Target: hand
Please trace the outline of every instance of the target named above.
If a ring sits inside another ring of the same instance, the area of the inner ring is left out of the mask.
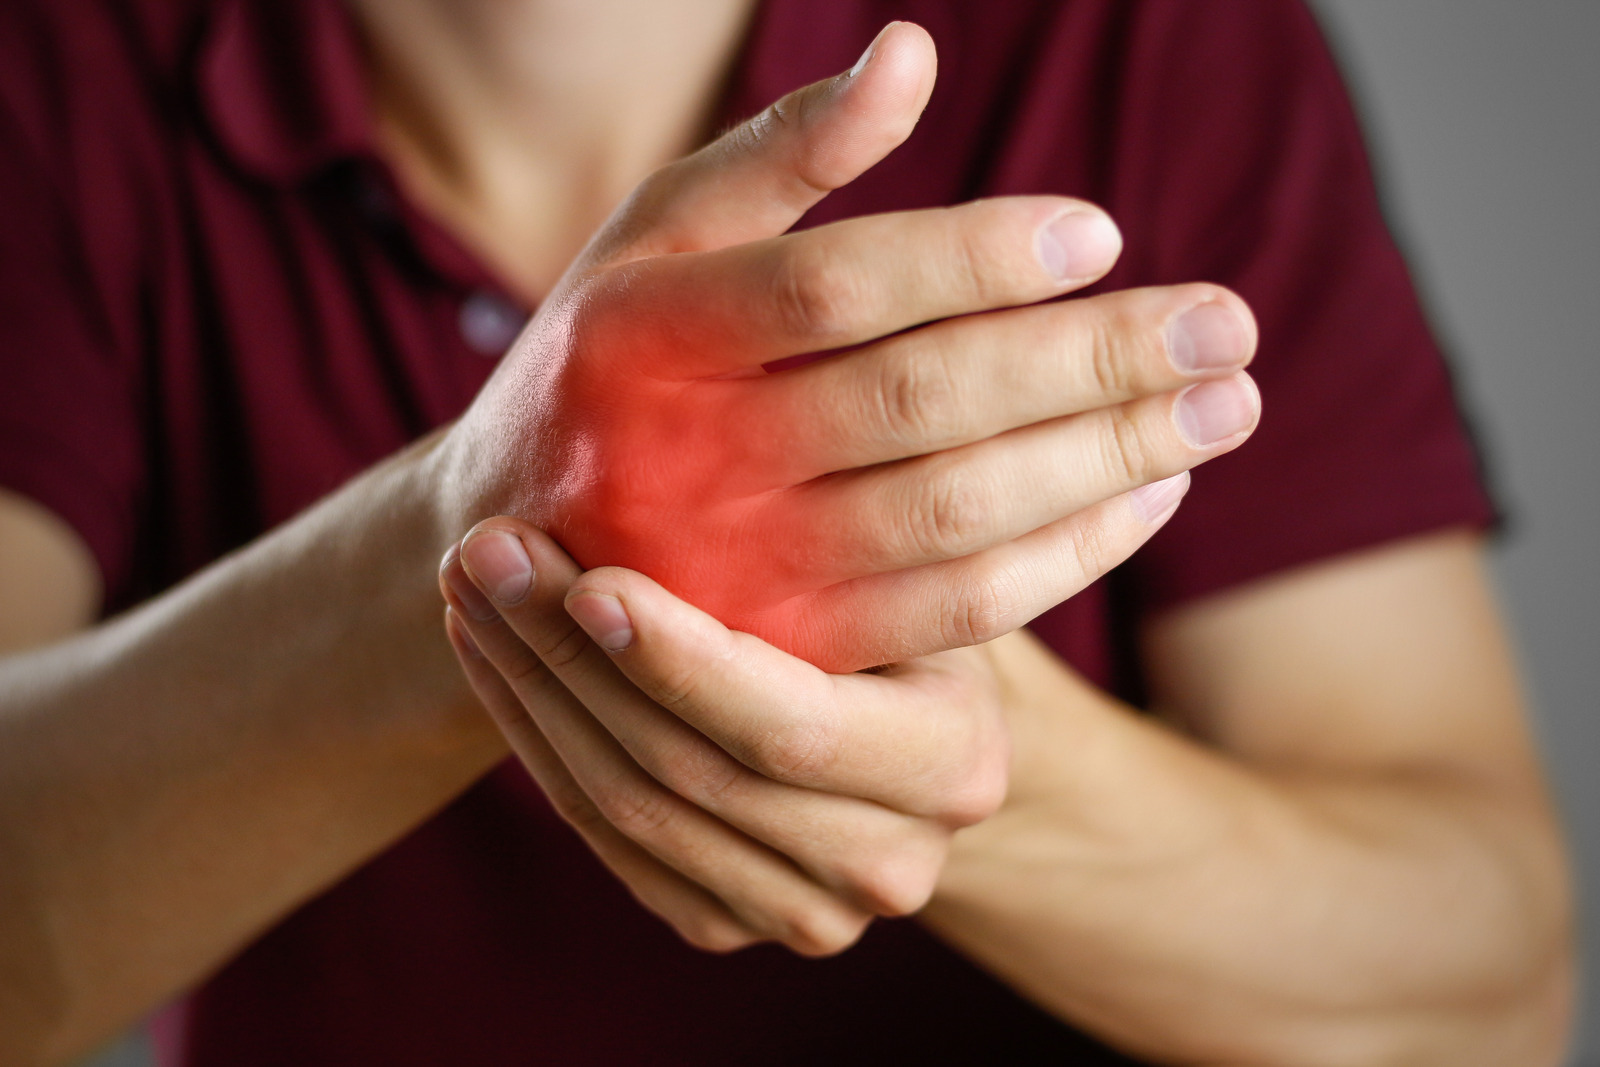
[[[873,916],[916,912],[931,895],[954,831],[991,814],[1004,798],[1009,746],[995,686],[982,649],[961,649],[868,674],[830,675],[747,634],[734,632],[638,573],[611,567],[583,574],[548,537],[525,522],[499,517],[478,525],[446,558],[441,574],[451,638],[472,687],[556,807],[640,901],[700,948],[725,951],[772,939],[810,956],[838,951],[853,943]]]
[[[932,41],[916,26],[891,24],[856,70],[800,90],[709,147],[647,179],[575,264],[442,449],[443,483],[458,496],[463,524],[502,511],[546,528],[585,565],[622,564],[643,572],[720,619],[833,671],[850,670],[989,639],[1064,599],[1127,556],[1170,514],[1187,483],[1180,473],[1243,442],[1257,419],[1258,397],[1240,368],[1254,351],[1254,324],[1240,299],[1214,286],[1183,285],[1024,308],[1091,283],[1111,267],[1121,245],[1114,227],[1097,208],[1060,197],[1022,197],[859,219],[779,237],[819,198],[871,166],[908,135],[932,88]],[[762,366],[798,354],[846,350],[827,359],[768,375]]]

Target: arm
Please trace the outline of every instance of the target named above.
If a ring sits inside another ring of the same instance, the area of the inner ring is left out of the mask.
[[[1175,506],[1173,475],[1241,443],[1255,422],[1254,392],[1243,373],[1254,335],[1239,299],[1212,286],[1181,286],[1036,307],[1016,307],[1073,291],[1109,270],[1118,242],[1103,214],[1061,198],[1022,198],[860,220],[780,237],[822,194],[871,166],[909,132],[932,84],[932,50],[925,34],[900,25],[858,70],[800,91],[703,151],[652,176],[600,234],[461,421],[349,484],[307,513],[127,615],[0,664],[0,945],[6,945],[0,1059],[21,1064],[60,1061],[204,976],[253,935],[437,809],[503,755],[503,741],[472,707],[439,626],[435,560],[477,517],[502,510],[564,520],[596,550],[647,553],[673,574],[786,565],[784,596],[764,618],[821,657],[840,649],[872,664],[960,643],[1057,600],[1130,553]],[[769,360],[845,347],[850,354],[782,374],[750,373]],[[695,535],[744,507],[744,548],[721,555],[728,539]],[[66,566],[38,594],[70,603],[83,572]],[[1028,450],[1091,457],[1035,478]],[[1167,358],[1191,311],[1210,327],[1189,334],[1187,365]],[[30,570],[20,542],[0,542],[0,574]],[[818,524],[803,553],[790,552],[800,519]],[[1027,477],[1027,494],[982,495]],[[7,601],[0,614],[23,620],[30,611]],[[617,464],[584,465],[609,449]],[[56,555],[84,554],[57,538]],[[559,686],[538,701],[560,706]]]
[[[1449,534],[1311,568],[1172,613],[1150,625],[1144,637],[1156,699],[1169,725],[1139,716],[1079,680],[1035,642],[1019,637],[993,645],[1018,743],[1011,795],[1001,815],[960,835],[926,919],[944,936],[1048,1008],[1161,1062],[1264,1064],[1555,1064],[1560,1057],[1571,993],[1570,899],[1562,847],[1473,538]]]
[[[1571,908],[1564,855],[1471,537],[1443,534],[1302,570],[1168,615],[1147,633],[1158,699],[1185,731],[1141,715],[1081,681],[1026,633],[869,675],[828,676],[748,635],[733,633],[635,573],[607,568],[581,575],[538,530],[494,519],[482,531],[516,533],[534,560],[531,592],[467,619],[456,599],[449,624],[472,685],[557,806],[643,902],[698,946],[723,950],[773,938],[809,954],[846,948],[873,915],[920,914],[940,934],[1048,1009],[1156,1062],[1251,1064],[1556,1064],[1563,1046],[1572,981]],[[506,566],[505,542],[475,532],[461,548],[480,587]]]
[[[434,507],[427,459],[432,446],[427,444],[359,480],[306,516],[138,610],[65,641],[0,661],[0,980],[0,1060],[20,1064],[55,1062],[79,1052],[204,974],[271,922],[413,826],[488,769],[504,749],[461,686],[438,630],[431,574],[446,533]],[[56,524],[53,549],[24,556],[20,538],[0,543],[5,569],[28,569],[44,603],[61,602],[93,572],[86,553]],[[77,571],[41,566],[51,555],[77,561]],[[17,601],[6,601],[12,624],[33,618]]]

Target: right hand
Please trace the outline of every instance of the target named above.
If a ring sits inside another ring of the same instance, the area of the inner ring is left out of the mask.
[[[1170,516],[1187,484],[1185,470],[1243,443],[1258,418],[1259,396],[1242,368],[1255,349],[1255,324],[1241,299],[1206,284],[1137,290],[1031,307],[1101,278],[1120,252],[1120,236],[1098,208],[1058,196],[1017,197],[856,219],[786,235],[806,209],[880,160],[909,135],[933,87],[933,43],[918,26],[889,25],[854,71],[800,89],[709,146],[647,178],[573,265],[447,442],[442,454],[464,525],[495,513],[517,515],[551,533],[583,566],[622,565],[642,572],[719,619],[836,673],[995,638],[1076,592],[1130,554]],[[845,350],[806,366],[763,373],[763,365],[800,354]]]

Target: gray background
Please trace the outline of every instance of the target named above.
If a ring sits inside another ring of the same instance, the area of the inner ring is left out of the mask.
[[[1600,365],[1595,318],[1600,302],[1600,0],[1316,0],[1363,105],[1392,219],[1413,261],[1442,335],[1455,356],[1461,390],[1486,445],[1512,524],[1496,555],[1497,574],[1515,626],[1544,738],[1569,821],[1584,882],[1600,886],[1600,777],[1592,770],[1600,747],[1600,724],[1594,714],[1600,687],[1600,574],[1593,531],[1600,525]],[[1585,994],[1579,1063],[1600,1066],[1600,999],[1592,989]],[[95,1062],[95,1067],[142,1067],[149,1062],[138,1040],[129,1040]],[[1600,938],[1586,946],[1591,972],[1600,973]]]

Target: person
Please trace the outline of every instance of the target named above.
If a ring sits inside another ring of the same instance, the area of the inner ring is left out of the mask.
[[[187,988],[162,1023],[175,1063],[870,1062],[1556,1063],[1570,1007],[1571,934],[1563,851],[1479,559],[1489,510],[1440,365],[1369,191],[1358,139],[1309,15],[1295,3],[944,2],[264,0],[25,2],[2,13],[0,295],[8,385],[0,401],[0,631],[14,653],[2,663],[0,1060],[60,1063]],[[675,164],[723,123],[758,114]]]

